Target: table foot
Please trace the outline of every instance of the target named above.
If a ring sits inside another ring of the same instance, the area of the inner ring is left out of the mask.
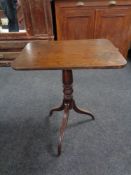
[[[95,120],[95,118],[93,114],[89,111],[88,110],[84,110],[76,106],[74,99],[73,102],[73,107],[74,111],[81,114],[85,114],[91,116],[92,120]]]
[[[50,109],[49,116],[52,116],[53,112],[57,111],[61,111],[64,110],[64,104],[62,103],[63,104],[59,107],[53,108],[51,111]]]
[[[58,156],[60,156],[61,155],[62,145],[64,134],[64,132],[67,126],[69,114],[69,104],[65,104],[64,107],[64,116],[62,120],[62,123],[60,129],[60,133],[58,147]]]

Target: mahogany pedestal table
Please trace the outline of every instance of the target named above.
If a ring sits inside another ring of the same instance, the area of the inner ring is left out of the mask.
[[[27,44],[19,56],[12,64],[12,67],[17,70],[62,70],[63,84],[63,89],[64,96],[63,101],[60,107],[52,109],[49,114],[52,115],[54,111],[60,111],[64,110],[64,115],[60,129],[60,134],[58,146],[58,155],[62,154],[61,153],[62,143],[65,129],[67,125],[69,113],[70,110],[73,109],[77,112],[82,114],[86,114],[90,116],[94,121],[94,115],[90,111],[86,111],[81,109],[77,107],[75,102],[73,98],[73,78],[72,69],[98,69],[117,68],[121,68],[126,65],[126,61],[123,57],[110,41],[105,39],[91,39],[87,40],[79,40],[57,41],[34,41]]]

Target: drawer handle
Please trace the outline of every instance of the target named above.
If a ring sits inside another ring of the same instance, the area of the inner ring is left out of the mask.
[[[80,1],[76,3],[76,6],[84,6],[85,5],[84,2]]]
[[[116,5],[118,3],[114,0],[110,0],[109,3],[109,5]]]

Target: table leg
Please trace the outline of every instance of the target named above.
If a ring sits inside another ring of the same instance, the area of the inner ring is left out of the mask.
[[[54,108],[50,111],[49,115],[52,116],[53,112],[57,111],[61,111],[64,110],[64,103],[61,103],[63,104],[59,107]]]
[[[84,110],[76,106],[75,101],[73,101],[73,107],[74,111],[81,114],[85,114],[91,116],[93,120],[95,120],[94,115],[88,110]]]
[[[57,108],[53,108],[50,112],[50,116],[52,115],[54,111],[60,111],[64,110],[64,115],[60,129],[60,137],[58,147],[58,155],[62,154],[61,153],[61,150],[63,138],[64,136],[64,131],[67,125],[69,113],[69,110],[73,109],[78,113],[90,115],[93,120],[95,119],[93,114],[89,111],[83,110],[77,107],[73,98],[73,85],[72,87],[73,81],[73,77],[72,70],[63,70],[63,92],[64,96],[63,101],[61,106]]]
[[[64,131],[67,126],[69,114],[69,104],[65,104],[64,111],[64,115],[60,129],[60,133],[58,147],[58,157],[61,153],[61,151],[62,143],[64,135]]]

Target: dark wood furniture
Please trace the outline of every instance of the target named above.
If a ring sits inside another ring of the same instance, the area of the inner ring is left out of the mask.
[[[20,32],[22,33],[17,32],[11,33],[0,33],[0,66],[8,66],[12,60],[13,59],[17,58],[16,57],[19,53],[29,41],[34,40],[49,40],[54,38],[53,33],[52,18],[51,9],[50,0],[37,0],[37,3],[36,0],[20,0],[21,2],[21,7],[23,11],[24,20],[25,22],[25,26],[26,32]]]
[[[105,38],[111,40],[115,46],[119,48],[120,52],[126,57],[130,46],[131,36],[131,0],[79,0],[81,1],[75,0],[55,0],[56,19],[57,35],[57,39],[60,40],[78,39]]]
[[[82,114],[86,114],[90,116],[94,120],[94,116],[91,112],[83,110],[77,107],[75,102],[73,98],[73,78],[72,69],[90,69],[121,68],[126,65],[126,61],[116,48],[112,44],[112,43],[107,40],[101,39],[96,40],[87,40],[55,41],[38,41],[30,43],[26,46],[18,58],[12,63],[12,67],[17,70],[54,70],[52,69],[58,70],[58,69],[62,70],[63,90],[64,96],[63,101],[60,107],[52,109],[50,112],[50,116],[55,111],[60,111],[64,110],[64,115],[62,123],[60,129],[60,134],[58,146],[58,155],[62,154],[61,153],[61,148],[65,129],[67,125],[70,110],[73,109],[77,112]]]

